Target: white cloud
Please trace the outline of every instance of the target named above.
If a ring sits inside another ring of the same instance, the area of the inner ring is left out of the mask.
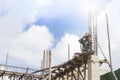
[[[10,54],[11,52],[11,56],[18,58],[19,58],[26,61],[27,62],[31,64],[39,65],[40,61],[42,58],[43,50],[50,48],[53,44],[54,39],[52,34],[51,34],[47,28],[48,27],[42,26],[37,26],[33,25],[28,31],[24,32],[14,39],[13,40],[10,44],[11,49]]]
[[[15,37],[21,33],[24,29],[26,25],[27,24],[31,24],[35,22],[39,17],[38,15],[41,15],[41,17],[43,13],[41,12],[44,12],[44,8],[50,5],[51,4],[51,0],[25,0],[24,1],[18,0],[13,0],[9,2],[9,0],[1,0],[0,3],[0,38],[2,39],[1,41],[4,41],[5,44],[5,41],[8,42],[6,41],[14,37]],[[2,43],[4,42],[0,42]]]
[[[80,52],[80,45],[78,41],[79,39],[79,37],[73,34],[66,33],[61,39],[53,50],[53,65],[58,64],[62,64],[64,62],[68,60],[68,43],[70,46],[70,58],[73,58],[75,52]]]
[[[54,41],[53,36],[49,31],[47,27],[43,26],[40,26],[32,25],[29,30],[24,32],[18,36],[18,37],[13,40],[12,45],[13,43],[16,47],[16,45],[21,46],[23,46],[29,48],[39,48],[37,49],[41,48],[41,50],[47,49],[48,47],[52,46],[52,43],[50,43]]]
[[[9,56],[17,59],[22,61],[23,63],[24,61],[23,65],[27,63],[29,65],[34,65],[38,67],[40,66],[40,62],[42,59],[43,51],[46,49],[50,49],[48,48],[52,47],[54,41],[54,37],[53,36],[49,31],[47,27],[45,26],[32,25],[30,29],[29,30],[22,33],[8,42],[8,47],[7,45],[6,49],[2,49],[1,52],[3,52],[9,50]],[[9,62],[11,62],[10,60]],[[14,60],[13,62],[15,62]]]
[[[1,62],[5,62],[5,56],[8,50],[10,51],[10,56],[18,58],[18,60],[24,60],[27,62],[25,63],[34,64],[39,64],[40,61],[38,61],[42,58],[42,54],[41,56],[43,50],[51,47],[53,43],[52,42],[54,39],[52,35],[49,31],[46,26],[39,26],[33,25],[32,26],[32,22],[33,24],[40,16],[41,18],[44,13],[44,9],[50,5],[51,5],[51,0],[23,0],[25,1],[17,0],[11,0],[13,1],[5,0],[0,0],[0,40],[1,38],[0,43],[1,55],[0,53],[1,60],[0,60]],[[28,31],[24,31],[24,29],[27,24],[31,24],[30,28],[31,27]]]

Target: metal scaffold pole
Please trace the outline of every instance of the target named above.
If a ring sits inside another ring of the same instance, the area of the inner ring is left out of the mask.
[[[70,45],[68,43],[68,60],[70,60]]]
[[[52,56],[51,51],[50,49],[49,51],[49,80],[51,80],[51,62],[52,60],[51,59],[51,54]]]
[[[6,57],[6,61],[5,65],[9,64],[8,63],[8,56],[9,52],[8,50]]]
[[[116,80],[118,80],[113,70],[112,65],[111,50],[110,39],[109,30],[108,17],[107,12],[106,14],[106,18],[107,30],[108,42],[109,55],[109,60],[110,62],[109,66],[113,75],[115,79]]]

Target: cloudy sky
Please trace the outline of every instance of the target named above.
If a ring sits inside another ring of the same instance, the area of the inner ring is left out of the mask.
[[[109,17],[110,35],[111,38],[112,54],[114,69],[119,68],[120,66],[118,62],[120,59],[119,49],[120,45],[120,26],[119,18],[120,10],[120,1],[118,0],[10,0],[12,1],[6,0],[0,0],[0,64],[5,64],[5,58],[8,51],[9,51],[8,65],[22,66],[25,67],[40,68],[40,64],[43,56],[43,51],[51,49],[52,51],[52,57],[53,65],[63,63],[61,62],[67,61],[67,48],[70,43],[70,47],[71,59],[74,54],[74,52],[79,52],[80,50],[78,41],[80,37],[82,37],[83,34],[88,31],[88,12],[91,10],[96,12],[98,17],[98,21],[99,43],[103,49],[103,52],[104,50],[106,56],[108,56],[107,40],[106,35],[106,28],[105,13],[107,12]]]

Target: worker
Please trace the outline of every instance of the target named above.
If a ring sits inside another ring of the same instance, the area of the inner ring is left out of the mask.
[[[79,41],[82,45],[82,51],[90,51],[91,49],[91,37],[90,33],[85,33],[85,34]]]

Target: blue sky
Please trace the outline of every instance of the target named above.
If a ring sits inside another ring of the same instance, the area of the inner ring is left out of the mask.
[[[73,55],[73,53],[79,51],[79,45],[78,40],[84,33],[88,31],[88,12],[91,10],[96,12],[100,18],[98,21],[100,21],[98,24],[102,25],[100,26],[105,26],[103,21],[104,21],[104,18],[99,16],[103,16],[106,11],[110,13],[111,17],[110,16],[111,25],[115,24],[115,20],[117,19],[118,15],[117,13],[119,5],[119,0],[35,0],[23,0],[25,1],[17,0],[12,0],[12,1],[8,3],[8,0],[1,0],[0,3],[0,17],[1,15],[0,22],[0,36],[1,40],[0,41],[0,49],[1,49],[0,53],[0,57],[2,57],[0,61],[0,63],[5,63],[5,56],[7,51],[9,51],[9,60],[8,64],[27,67],[28,66],[35,66],[32,68],[37,68],[40,66],[40,62],[42,59],[43,54],[43,50],[53,49],[53,64],[60,63],[66,61],[67,55],[67,47],[66,47],[68,43],[71,44],[71,58]],[[104,30],[105,27],[100,27],[103,34],[105,33]],[[119,46],[115,43],[113,43],[114,47]],[[56,56],[60,56],[60,58],[56,60]],[[120,28],[116,27],[117,31]],[[113,49],[113,52],[120,51],[118,50],[114,51]],[[117,16],[112,16],[115,14]],[[119,25],[119,21],[118,23],[117,27]],[[114,21],[111,19],[114,18]],[[113,34],[112,37],[114,36]]]
[[[80,35],[85,31],[87,31],[87,21],[83,21],[80,19],[75,18],[77,17],[73,17],[65,15],[64,16],[64,17],[49,19],[39,19],[33,24],[38,25],[44,25],[48,26],[49,29],[51,33],[53,33],[56,40],[60,40],[61,37],[66,33],[73,33],[79,35]]]

